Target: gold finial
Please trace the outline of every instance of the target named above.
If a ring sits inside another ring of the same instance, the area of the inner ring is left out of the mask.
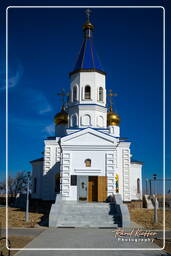
[[[65,101],[65,97],[69,95],[64,91],[66,90],[62,89],[61,88],[61,92],[60,92],[56,95],[61,96],[62,103],[62,107],[60,112],[55,115],[54,120],[54,121],[56,125],[67,124],[68,122],[68,113],[66,111]]]
[[[86,9],[85,12],[87,18],[86,22],[83,26],[83,31],[88,30],[93,30],[94,28],[95,27],[91,24],[90,19],[90,15],[92,11],[90,9]]]
[[[109,99],[110,107],[109,106],[110,110],[111,111],[112,111],[113,103],[113,98],[111,97],[115,97],[119,95],[117,93],[113,93],[112,90],[112,89],[109,90],[109,94],[106,95],[110,97]]]
[[[113,98],[111,97],[115,97],[119,95],[117,93],[113,93],[111,88],[109,91],[109,94],[106,95],[110,97],[109,101],[110,103],[109,112],[107,114],[107,126],[119,126],[120,122],[120,118],[118,114],[114,113],[112,109],[113,102]]]

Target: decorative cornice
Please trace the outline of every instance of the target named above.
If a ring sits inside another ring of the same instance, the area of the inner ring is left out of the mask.
[[[107,74],[103,71],[96,69],[80,69],[76,70],[72,72],[69,73],[69,76],[71,76],[76,73],[81,72],[97,72],[101,74],[105,75]]]

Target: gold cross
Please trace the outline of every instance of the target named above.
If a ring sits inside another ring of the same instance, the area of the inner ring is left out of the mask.
[[[111,97],[115,97],[119,95],[117,93],[113,93],[112,90],[113,89],[108,90],[109,92],[110,93],[106,95],[110,97],[109,99],[110,105],[111,108],[113,104],[113,99],[112,101],[113,98]]]
[[[86,8],[85,13],[87,17],[87,21],[89,21],[91,12],[93,12],[89,9],[87,9]]]
[[[65,96],[68,96],[67,92],[66,94],[64,88],[63,89],[62,87],[61,92],[60,92],[56,95],[61,96],[62,103],[64,104],[65,100]]]

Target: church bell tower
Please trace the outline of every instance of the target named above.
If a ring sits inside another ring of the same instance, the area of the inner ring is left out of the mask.
[[[70,74],[70,99],[68,105],[69,123],[69,127],[74,129],[79,128],[86,128],[88,127],[105,129],[107,125],[107,118],[106,95],[106,75],[101,65],[98,57],[95,51],[93,43],[93,33],[94,27],[90,21],[90,10],[86,10],[87,19],[83,27],[84,37],[80,52],[77,59],[75,66],[73,70]]]

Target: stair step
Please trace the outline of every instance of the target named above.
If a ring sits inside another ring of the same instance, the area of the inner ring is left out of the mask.
[[[106,228],[104,227],[113,228],[118,227],[118,226],[115,222],[115,216],[111,215],[111,211],[110,206],[108,203],[87,203],[73,202],[69,201],[71,202],[63,202],[63,204],[61,210],[60,215],[54,216],[55,217],[57,222],[56,222],[58,227],[97,227]]]

